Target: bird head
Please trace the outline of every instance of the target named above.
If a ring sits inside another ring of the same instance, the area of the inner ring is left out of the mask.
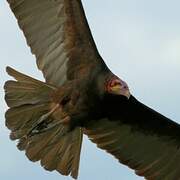
[[[122,80],[116,76],[114,76],[110,77],[107,81],[106,86],[106,91],[111,94],[120,95],[127,97],[129,100],[130,96],[130,93],[127,83]]]

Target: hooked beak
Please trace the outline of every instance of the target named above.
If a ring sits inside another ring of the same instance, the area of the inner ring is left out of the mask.
[[[131,95],[128,87],[126,86],[122,86],[118,84],[112,87],[111,88],[111,92],[112,94],[121,95],[127,97],[129,99]]]

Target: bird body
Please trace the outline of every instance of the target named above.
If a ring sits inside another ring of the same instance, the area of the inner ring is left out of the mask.
[[[136,174],[143,176],[149,180],[175,180],[180,178],[180,125],[167,118],[139,102],[130,92],[128,85],[122,80],[111,72],[98,52],[90,31],[85,15],[82,4],[80,0],[7,0],[18,21],[19,26],[23,31],[28,44],[31,48],[32,53],[35,54],[38,68],[42,71],[45,78],[45,82],[40,81],[19,72],[7,66],[7,73],[15,79],[5,82],[5,99],[9,108],[6,113],[6,125],[11,131],[10,138],[13,140],[19,139],[17,147],[26,152],[26,156],[32,161],[40,161],[42,166],[47,170],[51,171],[56,170],[63,175],[70,175],[76,180],[78,175],[81,148],[83,137],[83,133],[87,135],[92,142],[96,143],[98,147],[105,150],[114,156],[122,163],[135,170]]]

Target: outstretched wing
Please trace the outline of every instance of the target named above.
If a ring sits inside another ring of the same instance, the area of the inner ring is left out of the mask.
[[[122,163],[126,165],[135,170],[137,175],[144,176],[148,180],[156,179],[154,180],[165,180],[163,179],[171,180],[180,179],[180,127],[179,125],[147,107],[136,100],[135,98],[131,97],[128,101],[117,98],[113,100],[114,104],[110,103],[112,107],[108,107],[109,111],[108,118],[100,120],[96,122],[91,122],[86,128],[84,132],[88,135],[91,141],[97,144],[98,147],[105,150],[113,155]]]
[[[47,82],[58,86],[63,84],[67,79],[77,78],[86,74],[90,68],[95,67],[100,66],[104,63],[98,53],[89,28],[83,9],[82,5],[81,0],[7,0],[18,21],[20,27],[23,31],[26,38],[28,44],[31,48],[32,53],[35,54],[37,61],[37,65],[40,70],[42,70],[44,76]]]

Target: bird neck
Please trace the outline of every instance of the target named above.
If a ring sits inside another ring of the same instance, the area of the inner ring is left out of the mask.
[[[93,86],[94,88],[94,92],[96,92],[97,96],[101,97],[99,98],[102,99],[107,92],[107,83],[109,80],[110,79],[115,76],[112,72],[108,71],[103,71],[99,73],[98,74],[96,77],[93,82],[94,82]]]

